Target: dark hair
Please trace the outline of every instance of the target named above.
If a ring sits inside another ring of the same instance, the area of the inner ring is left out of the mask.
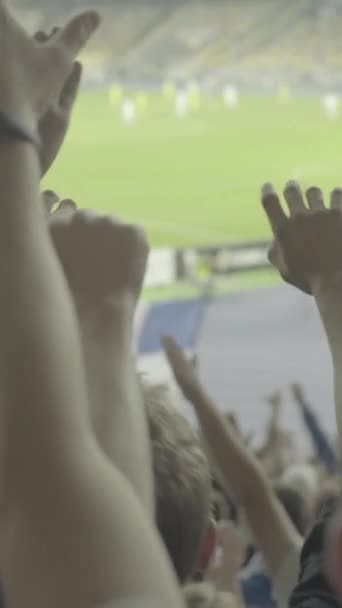
[[[298,532],[303,536],[306,534],[309,518],[308,506],[304,497],[298,490],[285,484],[279,484],[274,487],[275,493],[277,497],[287,513]]]

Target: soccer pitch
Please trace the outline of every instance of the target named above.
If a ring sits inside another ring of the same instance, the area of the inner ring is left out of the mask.
[[[270,98],[243,97],[235,110],[228,110],[220,98],[203,98],[200,107],[184,119],[176,119],[173,103],[156,94],[149,95],[147,108],[139,114],[136,125],[126,128],[121,121],[120,106],[111,106],[108,93],[82,93],[75,112],[68,140],[59,159],[45,181],[44,186],[55,189],[63,196],[73,197],[80,207],[91,208],[113,213],[145,226],[153,246],[164,245],[192,245],[215,244],[268,237],[270,233],[259,203],[259,190],[263,181],[271,181],[280,189],[287,179],[299,179],[305,187],[314,184],[327,190],[342,183],[342,116],[332,122],[326,118],[319,98],[293,99],[286,103]]]

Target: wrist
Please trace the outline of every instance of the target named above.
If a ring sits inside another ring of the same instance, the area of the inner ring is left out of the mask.
[[[5,113],[12,117],[20,123],[25,129],[38,133],[38,119],[35,114],[32,108],[28,104],[24,103],[16,95],[12,100],[10,97],[6,98],[3,94],[1,97],[0,111]]]
[[[15,104],[7,110],[5,108],[8,104],[0,104],[0,141],[5,142],[6,146],[10,142],[20,144],[30,144],[35,148],[37,153],[39,153],[40,141],[37,125],[32,112],[30,112],[28,108]]]
[[[133,324],[133,317],[131,312],[124,302],[119,299],[110,298],[99,301],[93,302],[78,296],[74,298],[78,317],[83,333],[89,337],[93,336],[109,343],[113,342],[113,334],[116,340],[124,341],[131,343]]]
[[[336,274],[333,280],[327,280],[316,283],[314,296],[326,333],[331,351],[334,359],[341,356],[342,336],[342,275]]]
[[[311,282],[312,288],[312,292],[316,300],[320,300],[324,301],[324,299],[333,297],[340,292],[342,295],[342,269],[326,276],[318,276],[313,278]]]

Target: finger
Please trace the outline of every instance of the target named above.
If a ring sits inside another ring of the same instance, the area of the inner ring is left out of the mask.
[[[77,206],[75,202],[71,199],[66,199],[62,200],[58,206],[58,207],[57,211],[75,211],[77,210]]]
[[[281,206],[279,198],[271,184],[267,183],[262,188],[262,203],[270,224],[273,232],[275,234],[283,223],[286,222],[287,218]]]
[[[49,36],[50,39],[54,37],[59,31],[60,33],[61,28],[56,26],[54,27],[53,27]]]
[[[78,62],[74,62],[72,71],[70,75],[66,81],[63,88],[59,99],[59,103],[60,107],[63,112],[68,113],[72,110],[78,93],[82,75],[82,65]]]
[[[59,200],[59,197],[57,193],[51,190],[47,190],[42,193],[42,198],[45,210],[47,215],[50,215],[55,204],[57,204]]]
[[[85,11],[74,18],[56,35],[56,43],[73,58],[77,56],[78,54],[87,43],[90,38],[99,26],[101,20],[99,14],[95,11]]]
[[[177,363],[180,359],[184,361],[185,357],[184,353],[173,338],[169,336],[164,336],[160,339],[165,352],[167,358],[172,368],[174,369],[177,367]]]
[[[306,194],[306,198],[308,202],[309,208],[312,210],[321,210],[325,208],[323,194],[320,188],[316,187],[312,187],[307,190]]]
[[[336,208],[337,209],[342,209],[342,188],[336,188],[332,191],[330,201],[330,205],[332,209]]]
[[[42,31],[38,31],[34,36],[34,40],[40,44],[44,44],[45,43],[49,40],[49,36],[44,32]]]
[[[284,193],[284,197],[287,203],[290,213],[291,218],[299,213],[307,211],[301,189],[297,182],[293,181],[289,181],[285,187]]]
[[[177,348],[177,345],[175,341],[169,336],[162,336],[161,341],[161,343],[167,355],[170,353],[174,352],[175,348]]]

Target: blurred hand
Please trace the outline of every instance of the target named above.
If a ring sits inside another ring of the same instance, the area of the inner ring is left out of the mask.
[[[40,147],[40,157],[42,178],[46,174],[56,159],[61,148],[67,133],[72,113],[79,90],[82,72],[82,65],[78,62],[74,62],[71,73],[66,80],[59,95],[51,104],[40,120],[38,126],[41,146]],[[53,39],[53,37],[58,35],[59,29],[55,28],[49,36],[43,32],[38,32],[34,38],[39,44],[45,44]]]
[[[176,380],[185,397],[191,401],[192,397],[199,387],[200,384],[197,372],[197,361],[193,359],[188,358],[172,337],[162,337],[162,344],[167,358]]]
[[[217,526],[217,546],[216,553],[213,557],[209,565],[207,572],[206,579],[211,582],[221,591],[227,591],[235,593],[238,586],[238,575],[242,565],[246,548],[241,535],[237,527],[230,522],[226,522]]]
[[[279,413],[280,410],[283,404],[283,400],[282,395],[280,391],[276,391],[268,397],[266,399],[269,404],[271,407],[275,412],[275,413]]]
[[[110,216],[104,215],[91,211],[75,210],[75,203],[68,199],[61,202],[56,212],[49,217],[49,225],[51,237],[73,294],[90,303],[108,299],[116,301],[124,301],[128,313],[133,313],[138,298],[142,289],[148,255],[148,246],[144,233],[137,227],[125,224]]]
[[[296,383],[294,383],[290,387],[295,401],[300,404],[304,402],[305,401],[303,388],[302,388],[300,384]]]
[[[322,192],[317,188],[310,188],[306,194],[306,204],[300,188],[295,182],[289,182],[285,188],[284,195],[289,211],[289,217],[285,215],[277,195],[270,184],[266,184],[263,189],[262,196],[263,205],[275,237],[274,243],[269,254],[270,261],[280,273],[284,280],[294,285],[306,293],[312,293],[317,283],[331,280],[334,276],[342,271],[342,189],[336,189],[331,193],[330,209],[325,207]]]
[[[86,11],[74,18],[49,41],[45,44],[41,44],[29,37],[8,11],[4,1],[0,0],[0,49],[1,53],[0,74],[1,110],[16,115],[21,114],[26,117],[29,115],[34,127],[38,127],[38,121],[44,116],[55,100],[59,99],[61,91],[72,71],[74,59],[85,45],[98,26],[100,21],[98,14],[93,11]]]

